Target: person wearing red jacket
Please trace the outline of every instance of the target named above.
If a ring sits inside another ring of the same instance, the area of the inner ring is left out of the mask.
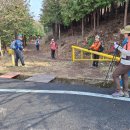
[[[100,37],[98,35],[95,37],[95,41],[90,47],[90,49],[94,51],[99,51],[99,49],[101,45],[100,41]],[[93,66],[94,67],[98,67],[98,61],[93,61],[92,67]],[[95,59],[99,59],[99,55],[94,54],[93,57]]]
[[[55,42],[53,38],[50,43],[51,53],[51,58],[54,59],[55,59],[55,53],[58,48],[58,46],[56,42]]]

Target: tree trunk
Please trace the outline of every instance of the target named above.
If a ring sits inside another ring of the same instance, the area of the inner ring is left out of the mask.
[[[93,19],[94,25],[93,23],[94,27],[95,28],[93,28],[95,33],[96,29],[96,14],[97,13],[93,12]]]
[[[26,41],[26,36],[24,34],[23,39],[23,45],[24,47],[27,46]]]
[[[54,36],[55,38],[55,24],[53,22],[52,27],[53,38]]]
[[[121,13],[124,13],[125,7],[125,2],[122,2],[121,5]]]
[[[109,15],[110,11],[109,13],[109,7],[107,7],[107,15],[106,16],[108,21],[109,19]]]
[[[111,4],[111,15],[113,19],[115,15],[115,3],[114,0]]]
[[[84,18],[82,18],[82,37],[84,37]]]
[[[61,37],[61,28],[59,23],[59,41]]]
[[[99,27],[99,22],[100,18],[99,20],[100,14],[100,10],[98,8],[97,13],[97,27]]]
[[[15,39],[17,39],[17,35],[18,35],[16,30],[14,30],[14,35]]]
[[[105,6],[104,11],[104,20],[106,20],[107,8]]]
[[[90,21],[91,19],[90,23],[92,29],[93,27],[93,13],[90,15],[91,17]]]
[[[117,19],[118,11],[118,6],[116,2],[115,4],[115,16]]]
[[[0,39],[0,52],[2,50],[1,41],[1,36]]]
[[[55,23],[55,34],[54,35],[57,40],[58,32],[58,25],[59,24]]]
[[[102,7],[100,10],[100,19],[102,22]]]
[[[92,17],[91,19],[91,14],[89,14],[89,24],[91,27],[91,21]]]
[[[122,4],[120,3],[119,9],[119,13],[122,13]]]
[[[72,22],[71,29],[71,33],[73,37],[74,35],[74,33],[73,24]]]
[[[84,25],[88,24],[87,23],[87,14],[84,18]]]
[[[130,0],[129,1],[128,7],[130,7]],[[130,12],[130,8],[128,8],[128,12]]]
[[[125,6],[125,10],[124,21],[124,28],[127,24],[127,20],[128,8],[129,0],[126,0]]]

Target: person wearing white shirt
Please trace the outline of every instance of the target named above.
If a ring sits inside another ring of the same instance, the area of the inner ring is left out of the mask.
[[[119,64],[113,73],[113,78],[116,85],[116,89],[115,93],[112,94],[112,96],[116,97],[120,97],[124,96],[125,97],[129,97],[128,86],[128,71],[130,71],[130,25],[127,25],[122,31],[121,29],[121,33],[124,34],[128,34],[128,43],[123,47],[119,46],[115,41],[114,46],[114,48],[121,52],[121,59]],[[120,85],[120,77],[119,79],[120,75],[122,79],[124,84],[123,86],[123,90],[121,90]]]

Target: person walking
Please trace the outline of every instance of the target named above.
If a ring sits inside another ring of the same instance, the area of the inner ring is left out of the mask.
[[[15,58],[15,66],[18,66],[18,60],[20,59],[22,66],[26,65],[25,64],[24,61],[23,48],[22,36],[20,33],[17,37],[17,39],[13,41],[14,46]]]
[[[119,46],[115,41],[114,44],[114,48],[120,51],[121,53],[121,60],[119,64],[113,73],[113,79],[116,85],[116,91],[111,95],[114,97],[120,97],[124,96],[125,97],[129,97],[128,88],[128,73],[130,70],[130,25],[127,25],[122,31],[121,29],[121,33],[124,34],[128,34],[128,41],[124,46],[124,47]],[[124,85],[123,86],[123,91],[121,88],[120,83],[120,79],[119,77],[121,76]]]
[[[56,42],[55,43],[54,39],[52,39],[50,44],[51,52],[51,58],[54,59],[55,59],[55,53],[58,48],[58,46]]]
[[[95,42],[91,45],[89,49],[94,50],[92,51],[97,51],[98,52],[100,48],[101,45],[100,38],[98,35],[96,35],[95,40]],[[98,67],[98,61],[93,61],[92,67]],[[95,59],[99,59],[99,55],[93,54],[93,58]]]

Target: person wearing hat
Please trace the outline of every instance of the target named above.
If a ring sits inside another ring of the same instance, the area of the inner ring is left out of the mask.
[[[119,46],[115,41],[114,44],[114,48],[121,52],[121,59],[119,64],[113,73],[113,76],[112,74],[115,83],[116,85],[116,91],[111,95],[115,97],[120,97],[124,96],[125,97],[129,97],[128,88],[128,73],[130,70],[130,25],[127,25],[122,31],[121,29],[121,33],[124,34],[128,34],[128,41],[124,46],[124,47]],[[120,77],[119,79],[120,75],[123,81],[123,90],[121,89],[120,84]]]
[[[55,59],[55,52],[58,48],[58,46],[56,42],[55,43],[54,39],[52,39],[50,44],[51,52],[51,58],[54,59]]]
[[[98,35],[96,35],[95,40],[95,42],[91,45],[89,49],[90,49],[94,51],[99,51],[101,45],[100,38]],[[93,66],[94,67],[98,67],[98,61],[93,61],[92,67]],[[99,55],[94,54],[93,57],[95,59],[99,59]]]
[[[22,66],[24,66],[25,65],[24,60],[23,51],[23,47],[22,36],[20,33],[17,37],[16,41],[15,39],[15,45],[14,43],[15,47],[14,50],[16,58],[15,56],[15,66],[18,66],[18,60],[20,59]]]
[[[124,39],[122,43],[122,47],[124,47],[128,42],[128,34],[126,33],[124,33]],[[123,84],[124,84],[122,79],[121,78],[120,83],[121,88],[123,88]],[[130,70],[128,73],[128,77],[130,77]],[[120,32],[122,32],[121,29]]]

